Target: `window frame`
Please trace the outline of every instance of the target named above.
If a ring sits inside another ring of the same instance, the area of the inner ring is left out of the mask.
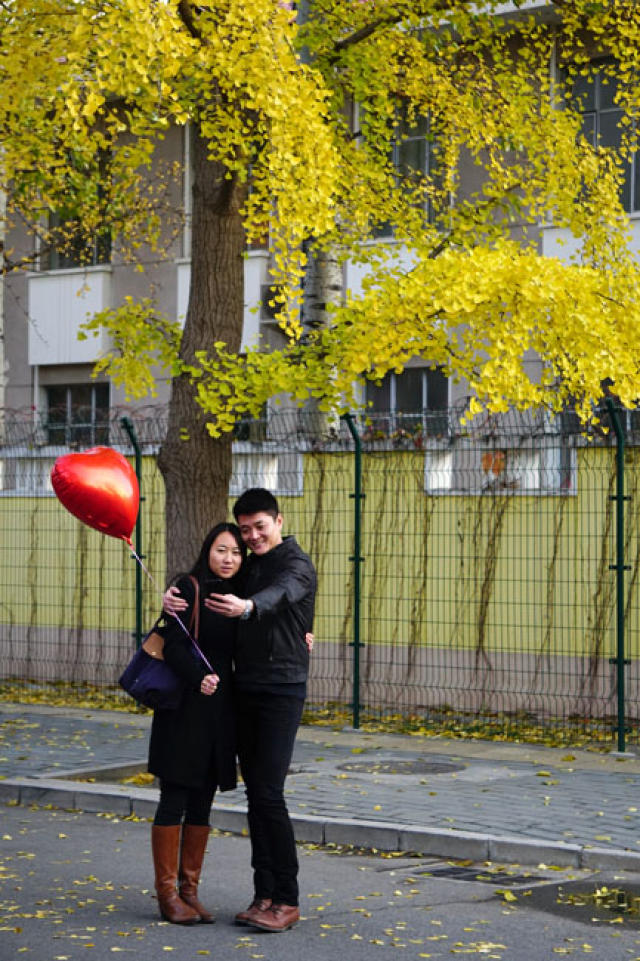
[[[582,118],[581,133],[594,149],[598,148],[616,151],[619,156],[620,142],[624,133],[624,126],[618,122],[615,129],[621,134],[617,144],[609,144],[602,142],[603,118],[618,115],[621,119],[624,115],[624,109],[615,103],[613,90],[608,105],[602,91],[603,87],[612,86],[617,82],[615,76],[608,76],[605,67],[615,65],[615,61],[606,57],[597,57],[589,62],[587,75],[577,77],[567,91],[567,98],[569,102]],[[620,156],[620,161],[624,168],[624,178],[620,185],[620,198],[625,212],[632,216],[640,214],[640,159],[636,149],[628,160]],[[580,98],[593,99],[593,106],[583,107],[580,102]],[[638,137],[638,129],[633,125],[630,130]],[[593,121],[590,129],[586,122],[588,117]],[[575,90],[578,83],[583,88],[580,92]],[[593,88],[592,93],[588,92],[591,85]],[[608,77],[608,83],[603,82]]]
[[[388,440],[399,443],[411,440],[419,447],[425,438],[450,436],[451,426],[449,418],[451,382],[443,373],[440,367],[430,367],[426,365],[417,365],[405,368],[401,373],[389,372],[378,385],[373,381],[367,381],[364,390],[365,409],[364,413],[365,429],[365,438],[371,440]],[[421,395],[418,406],[412,409],[398,409],[398,378],[408,373],[421,371]],[[430,395],[435,393],[437,389],[434,384],[429,386],[430,375],[442,377],[443,383],[439,386],[446,389],[445,405],[431,406]],[[388,383],[389,397],[388,406],[379,406],[376,410],[371,392],[383,389]]]
[[[109,444],[110,426],[109,422],[110,400],[110,384],[106,382],[87,383],[81,382],[68,384],[51,384],[44,387],[46,402],[46,417],[44,426],[48,446],[60,446],[71,448],[95,446],[97,444]],[[74,402],[73,391],[90,390],[90,420],[73,421],[74,409],[86,409],[88,405]],[[51,404],[51,391],[65,391],[64,404]],[[64,420],[51,422],[51,411],[59,411],[64,414]],[[88,430],[88,440],[82,435]],[[100,411],[104,416],[104,420],[99,419]],[[60,434],[63,439],[57,439],[56,434]],[[105,395],[99,398],[98,392]]]
[[[400,188],[409,178],[409,171],[416,168],[410,168],[402,162],[402,147],[411,143],[424,143],[424,163],[422,169],[416,172],[426,181],[433,177],[435,168],[434,157],[437,139],[434,135],[431,116],[423,114],[416,115],[413,126],[408,126],[404,113],[403,102],[399,100],[395,109],[393,134],[390,140],[389,160],[395,172],[396,186]],[[383,241],[394,238],[393,226],[387,221],[375,225],[373,231],[373,239]],[[357,140],[364,142],[366,138],[361,129],[360,118],[367,108],[357,102],[354,106],[354,127]],[[437,216],[431,197],[425,197],[420,205],[429,224],[436,224]],[[423,122],[426,127],[424,132],[413,136],[412,131]],[[450,194],[449,202],[451,206],[452,198]]]

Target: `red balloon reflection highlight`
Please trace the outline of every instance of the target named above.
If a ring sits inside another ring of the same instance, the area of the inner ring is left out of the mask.
[[[100,446],[82,452],[66,454],[56,460],[51,472],[52,486],[59,500],[69,512],[92,528],[131,544],[131,535],[137,519],[139,504],[139,487],[135,472],[124,456],[112,448]]]

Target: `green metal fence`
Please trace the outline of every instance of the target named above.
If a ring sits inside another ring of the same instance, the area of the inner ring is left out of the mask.
[[[379,414],[338,420],[289,410],[238,427],[230,498],[255,483],[275,490],[282,504],[286,531],[295,534],[317,564],[320,588],[309,694],[310,706],[342,708],[356,726],[369,715],[398,715],[424,724],[445,719],[448,724],[567,724],[609,732],[612,739],[637,741],[640,692],[638,677],[640,626],[637,591],[640,556],[638,477],[640,452],[637,415],[619,411],[618,431],[583,433],[571,413],[553,419],[543,413],[487,417],[469,427],[455,409],[417,415]],[[114,411],[98,436],[89,424],[78,424],[66,447],[53,445],[45,423],[36,422],[32,411],[4,411],[1,422],[0,547],[0,664],[3,677],[113,684],[133,648],[136,630],[153,622],[164,577],[164,495],[155,457],[166,427],[166,411],[152,408],[141,411]],[[50,468],[58,455],[96,443],[109,443],[133,458],[137,444],[142,481],[142,552],[158,588],[142,577],[125,545],[81,525],[62,508],[47,485]]]

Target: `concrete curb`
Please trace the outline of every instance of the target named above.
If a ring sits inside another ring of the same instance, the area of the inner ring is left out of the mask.
[[[587,869],[622,870],[640,873],[640,852],[618,849],[523,838],[516,836],[502,836],[366,820],[329,818],[311,815],[291,814],[296,840],[305,843],[347,845],[380,851],[405,851],[427,856],[529,865],[544,864]],[[138,788],[127,785],[109,785],[43,777],[37,778],[10,778],[0,781],[0,803],[11,805],[37,804],[92,813],[110,813],[126,817],[153,818],[158,800],[158,790],[153,788]],[[239,835],[247,835],[246,807],[215,803],[212,812],[213,827]]]

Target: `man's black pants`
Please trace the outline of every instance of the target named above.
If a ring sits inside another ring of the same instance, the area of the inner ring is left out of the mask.
[[[293,830],[284,798],[284,786],[302,713],[304,701],[301,697],[269,693],[237,692],[236,696],[238,748],[241,772],[245,783],[248,805],[248,820],[252,851],[255,897],[269,898],[276,904],[298,905],[298,863]]]

